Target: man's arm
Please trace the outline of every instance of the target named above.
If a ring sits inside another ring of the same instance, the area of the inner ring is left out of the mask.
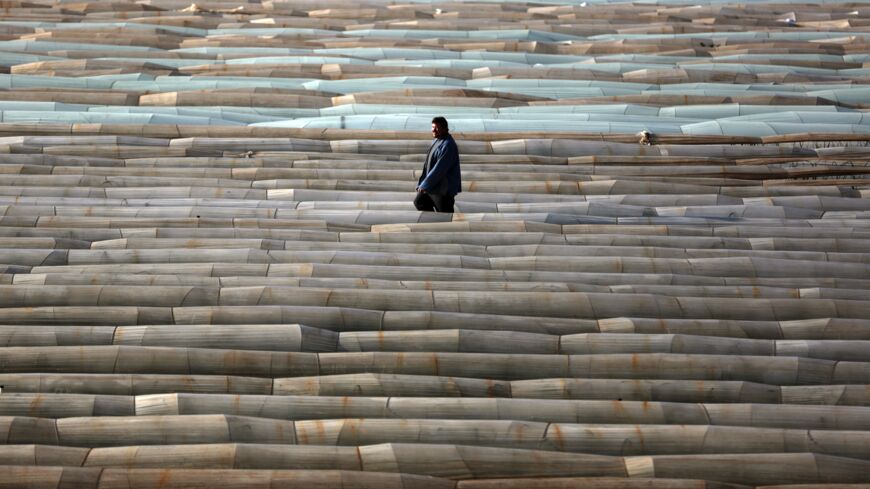
[[[422,191],[431,191],[432,187],[442,180],[450,169],[458,163],[458,149],[455,143],[448,142],[442,153],[437,159],[433,168],[419,186]]]

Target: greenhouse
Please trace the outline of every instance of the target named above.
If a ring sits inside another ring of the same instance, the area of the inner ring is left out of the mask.
[[[404,0],[115,0],[111,1],[3,0],[0,15],[0,487],[52,489],[375,489],[749,489],[863,489],[870,485],[870,115],[870,3],[820,0],[797,4],[765,0]],[[450,132],[462,174],[453,190],[429,191],[430,209],[418,203]]]

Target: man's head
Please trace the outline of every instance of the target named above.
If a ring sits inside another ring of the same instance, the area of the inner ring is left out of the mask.
[[[440,139],[448,135],[449,130],[447,121],[443,116],[438,116],[432,119],[432,133],[433,137]]]

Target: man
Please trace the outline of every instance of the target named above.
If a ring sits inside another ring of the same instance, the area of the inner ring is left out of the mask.
[[[432,134],[435,139],[430,147],[425,160],[422,173],[418,181],[417,192],[414,202],[415,207],[421,211],[432,211],[452,213],[454,208],[455,195],[461,192],[461,181],[460,164],[458,148],[449,131],[447,120],[440,116],[432,119]]]

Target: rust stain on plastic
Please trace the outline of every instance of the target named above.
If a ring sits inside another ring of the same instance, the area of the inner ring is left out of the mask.
[[[237,356],[238,350],[229,350],[223,354],[223,360],[222,362],[225,367],[233,367],[237,364],[238,360]]]
[[[438,354],[436,353],[432,353],[431,356],[431,361],[432,365],[434,368],[434,374],[438,376],[439,370],[439,361]]]
[[[347,420],[345,423],[349,429],[352,439],[354,445],[358,445],[360,424],[362,420]]]
[[[309,444],[309,438],[307,430],[303,427],[305,426],[303,424],[301,429],[297,429],[297,438],[298,438],[297,442],[300,444]]]
[[[662,332],[668,332],[667,323],[664,318],[658,318],[657,321]],[[636,330],[635,333],[637,332]]]
[[[164,469],[160,474],[160,476],[156,483],[155,488],[162,488],[166,487],[171,482],[172,474],[170,469]]]
[[[310,393],[314,393],[319,392],[318,385],[318,378],[314,377],[310,377],[304,381],[303,387],[304,391]]]
[[[395,359],[396,363],[396,368],[398,369],[402,369],[404,368],[404,364],[405,358],[404,352],[398,352],[396,355]]]
[[[561,429],[559,425],[554,423],[550,425],[551,430],[556,444],[560,450],[564,451],[565,447],[565,443],[564,436]]]
[[[639,447],[640,445],[641,452],[646,452],[644,435],[639,425],[634,425],[634,429],[638,437]]]
[[[495,397],[496,393],[496,386],[494,380],[490,379],[485,379],[486,390],[488,398],[489,397]]]
[[[514,436],[517,441],[523,441],[524,437],[524,432],[525,426],[521,423],[516,425],[516,429],[514,433]]]
[[[28,411],[29,415],[34,417],[38,417],[38,411],[42,404],[43,404],[44,398],[43,394],[37,394],[31,402],[29,406]]]

